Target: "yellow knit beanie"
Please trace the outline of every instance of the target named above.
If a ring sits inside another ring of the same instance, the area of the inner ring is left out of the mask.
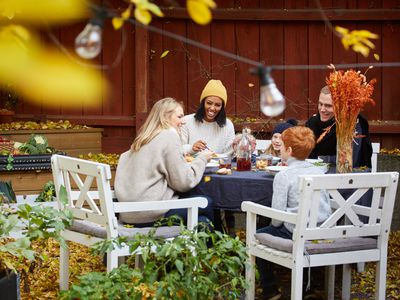
[[[200,98],[200,102],[205,98],[209,96],[216,96],[220,98],[224,101],[224,106],[226,106],[227,100],[227,93],[226,89],[220,80],[214,80],[212,79],[207,83],[202,92]]]

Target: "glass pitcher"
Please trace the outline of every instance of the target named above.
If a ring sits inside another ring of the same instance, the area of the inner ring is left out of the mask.
[[[249,137],[249,129],[245,128],[242,131],[242,136],[236,150],[237,164],[237,171],[250,171],[251,169],[251,161],[252,149]]]

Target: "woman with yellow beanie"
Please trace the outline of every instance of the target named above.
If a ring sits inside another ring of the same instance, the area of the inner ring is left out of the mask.
[[[235,135],[233,123],[226,117],[226,113],[227,93],[226,89],[220,80],[209,80],[202,92],[200,98],[200,105],[196,113],[185,116],[184,119],[185,123],[182,127],[181,136],[185,152],[192,154],[208,148],[217,153],[230,153],[232,150],[232,145]]]

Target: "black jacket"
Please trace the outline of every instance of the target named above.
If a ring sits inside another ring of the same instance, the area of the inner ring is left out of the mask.
[[[316,158],[319,156],[336,156],[336,147],[337,143],[336,136],[336,127],[334,118],[333,118],[325,122],[321,122],[319,114],[313,116],[304,124],[313,131],[317,140],[326,128],[334,124],[327,134],[324,137],[315,147],[308,158]],[[371,168],[372,145],[370,138],[368,121],[360,114],[358,116],[358,123],[357,128],[361,128],[361,132],[357,132],[358,135],[362,135],[364,137],[355,139],[355,142],[359,145],[354,145],[353,162],[353,167],[357,167],[366,166]]]

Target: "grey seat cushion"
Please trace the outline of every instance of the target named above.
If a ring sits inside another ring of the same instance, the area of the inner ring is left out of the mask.
[[[306,241],[305,246],[308,254],[316,254],[336,252],[345,252],[350,251],[365,250],[377,248],[377,240],[373,238],[365,238],[355,237],[353,238],[345,238],[324,240]],[[262,244],[271,248],[290,253],[292,252],[293,244],[292,240],[274,236],[266,233],[256,233],[255,238]]]
[[[96,237],[101,238],[107,238],[106,228],[102,226],[92,222],[84,220],[74,220],[72,225],[69,230]],[[118,232],[119,236],[124,236],[132,238],[137,234],[147,234],[152,229],[151,227],[137,228],[129,228],[125,227],[120,223],[118,227]],[[180,226],[172,226],[168,227],[164,226],[162,227],[158,227],[156,230],[155,236],[165,238],[169,238],[174,237],[179,235],[181,229]]]

